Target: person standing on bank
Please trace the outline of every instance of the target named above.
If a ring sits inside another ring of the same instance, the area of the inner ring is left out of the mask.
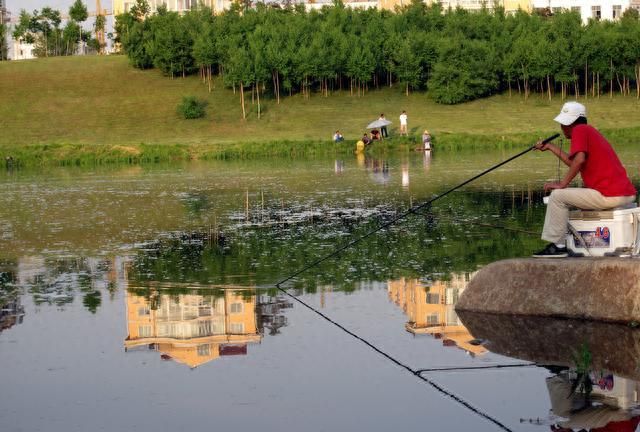
[[[406,111],[403,110],[400,116],[399,115],[400,125],[400,135],[403,136],[401,135],[407,136],[407,116]]]
[[[388,133],[386,125],[384,125],[380,127],[380,130],[382,139],[387,138],[388,138]],[[384,115],[385,114],[381,113],[379,119],[380,120],[386,120]]]
[[[551,152],[570,168],[561,181],[544,184],[545,191],[551,191],[547,207],[542,235],[542,239],[550,242],[544,249],[534,254],[533,257],[565,257],[569,255],[565,246],[570,206],[582,209],[601,210],[614,208],[634,202],[636,198],[636,191],[618,157],[608,141],[593,127],[587,124],[586,108],[578,102],[569,102],[564,104],[560,114],[553,119],[559,123],[566,138],[572,140],[568,155],[554,144],[538,142],[534,147],[538,150]],[[568,186],[579,172],[584,184],[584,188],[569,188]]]

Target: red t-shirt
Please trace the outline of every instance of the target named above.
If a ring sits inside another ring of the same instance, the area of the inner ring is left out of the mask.
[[[625,170],[612,147],[604,137],[593,127],[589,125],[577,125],[572,129],[571,145],[569,158],[573,158],[577,152],[582,152],[586,153],[586,160],[580,171],[585,187],[596,190],[606,197],[627,196],[636,195],[636,190],[629,179]]]

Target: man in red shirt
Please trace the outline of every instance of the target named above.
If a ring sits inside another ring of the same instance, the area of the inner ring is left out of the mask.
[[[625,170],[610,144],[596,129],[587,124],[586,109],[581,103],[569,102],[564,104],[560,114],[553,119],[560,124],[565,137],[571,140],[571,146],[568,154],[552,143],[536,143],[536,149],[542,151],[550,151],[569,167],[568,171],[561,181],[544,184],[545,191],[551,191],[547,208],[542,235],[542,239],[550,242],[544,249],[534,254],[533,257],[568,257],[565,245],[570,206],[584,209],[601,210],[614,208],[634,202],[636,198],[636,190],[629,179]],[[584,188],[569,188],[568,186],[579,172],[584,184]]]

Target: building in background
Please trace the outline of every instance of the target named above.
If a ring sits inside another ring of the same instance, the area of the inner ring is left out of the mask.
[[[626,10],[632,6],[630,0],[532,0],[532,6],[533,10],[545,10],[554,13],[564,10],[568,10],[577,12],[581,15],[582,22],[586,24],[590,19],[615,21],[619,19]],[[636,0],[636,4],[640,4]]]
[[[552,13],[563,10],[571,10],[579,12],[583,22],[587,23],[589,19],[615,20],[619,19],[626,9],[631,7],[640,10],[640,0],[500,0],[496,2],[488,0],[423,0],[427,4],[439,3],[444,10],[460,8],[467,10],[476,11],[485,8],[492,11],[495,3],[504,8],[506,13],[512,14],[519,10],[530,12],[534,10],[544,10]],[[194,9],[201,3],[210,8],[216,13],[221,13],[231,7],[233,0],[148,0],[151,13],[155,13],[160,5],[165,4],[170,11],[183,12]],[[373,8],[391,10],[409,5],[412,0],[343,0],[346,7],[366,9]],[[334,0],[290,0],[289,4],[303,4],[307,10],[313,10],[332,5]],[[113,0],[113,10],[115,15],[127,12],[135,5],[135,0]],[[287,0],[267,0],[266,4],[285,4]]]
[[[169,11],[184,12],[197,8],[201,4],[212,9],[214,13],[220,13],[230,8],[232,3],[232,0],[147,0],[150,7],[150,12],[153,13],[157,12],[158,7],[164,4]],[[112,8],[114,16],[127,12],[136,4],[136,0],[113,0]]]
[[[0,25],[2,25],[6,24],[10,22],[10,14],[6,7],[6,0],[0,0]]]

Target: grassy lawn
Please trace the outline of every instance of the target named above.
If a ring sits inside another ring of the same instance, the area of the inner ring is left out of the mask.
[[[316,93],[308,100],[299,95],[282,98],[279,106],[270,96],[262,99],[262,119],[256,118],[257,106],[251,104],[250,91],[245,96],[250,115],[242,121],[239,94],[217,82],[212,92],[196,77],[173,79],[162,76],[158,70],[141,71],[129,66],[125,56],[44,58],[30,61],[0,62],[0,81],[2,88],[0,95],[0,148],[14,148],[35,144],[54,144],[127,146],[167,144],[193,146],[214,144],[218,149],[243,143],[278,141],[329,141],[335,129],[340,129],[347,139],[357,139],[363,132],[365,126],[382,112],[393,122],[390,131],[392,135],[397,131],[399,115],[402,109],[408,112],[410,134],[418,135],[427,127],[435,137],[447,134],[489,135],[493,137],[513,134],[544,135],[559,129],[552,120],[563,102],[558,98],[551,101],[536,95],[525,101],[519,96],[500,95],[456,106],[437,105],[423,93],[415,93],[406,98],[400,86],[369,91],[364,97],[350,96],[348,91],[337,92],[326,98]],[[588,106],[590,123],[605,129],[640,128],[639,102],[635,97],[605,96],[598,99],[581,100]],[[209,101],[206,119],[186,120],[179,118],[175,109],[182,97],[192,95]]]

